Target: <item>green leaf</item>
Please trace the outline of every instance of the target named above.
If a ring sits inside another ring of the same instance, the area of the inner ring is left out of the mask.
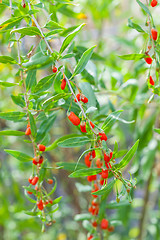
[[[38,202],[30,197],[29,196],[27,193],[27,190],[26,189],[24,190],[25,196],[30,202],[34,203]]]
[[[154,131],[160,134],[160,129],[155,128]]]
[[[18,105],[22,108],[26,107],[25,106],[25,102],[23,98],[21,98],[23,97],[19,95],[17,96],[11,95],[11,97],[13,101],[16,105]]]
[[[40,67],[45,66],[49,64],[53,61],[52,58],[47,55],[42,54],[42,52],[37,52],[39,53],[34,54],[29,60],[28,62],[21,64],[25,67],[30,69],[37,68],[42,68]]]
[[[17,32],[25,36],[25,35],[32,36],[38,35],[42,37],[42,36],[38,28],[36,27],[23,27],[21,28],[15,29],[10,32],[12,33]]]
[[[4,22],[0,25],[0,33],[2,33],[12,28],[17,25],[17,24],[21,22],[21,20],[25,18],[27,16],[22,15],[24,16],[17,17],[13,17],[8,20]]]
[[[55,74],[51,74],[53,75],[50,75],[46,77],[45,77],[39,81],[34,90],[34,91],[36,94],[46,90],[49,89],[52,85],[55,78]]]
[[[7,120],[14,121],[16,122],[20,120],[24,117],[26,116],[26,114],[22,112],[1,112],[0,114],[0,118]]]
[[[131,19],[129,17],[128,21],[128,25],[129,27],[134,29],[138,31],[139,32],[144,32],[145,34],[145,31],[137,24],[133,23]]]
[[[7,64],[7,63],[12,64],[17,64],[17,61],[11,57],[7,56],[0,56],[0,63]]]
[[[75,221],[90,220],[92,219],[92,218],[91,214],[87,213],[83,213],[81,214],[77,214],[74,218]]]
[[[110,193],[116,181],[117,180],[114,180],[112,181],[108,184],[106,184],[108,185],[102,188],[102,189],[97,191],[91,194],[96,195],[102,195]]]
[[[0,135],[7,136],[21,136],[25,135],[25,132],[18,131],[12,130],[2,130],[4,131],[0,131]]]
[[[75,167],[76,167],[76,163],[61,162],[57,162],[56,165],[60,167],[63,167],[64,170],[73,171],[74,171]],[[84,164],[79,163],[77,167],[78,171],[80,169],[85,169],[86,168],[87,170],[87,166]]]
[[[6,82],[0,81],[0,85],[1,85],[5,87],[10,87],[18,85],[15,83]]]
[[[25,81],[26,85],[26,89],[27,91],[30,90],[30,89],[35,87],[36,83],[36,70],[29,70]]]
[[[31,129],[32,136],[35,138],[37,134],[37,130],[35,120],[33,116],[30,112],[28,112],[29,116],[29,120]]]
[[[60,49],[60,52],[58,53],[62,54],[64,51],[66,49],[73,39],[82,28],[85,24],[82,24],[78,27],[71,33],[65,38]]]
[[[152,17],[152,16],[149,10],[143,3],[138,0],[136,0],[140,7],[151,17]]]
[[[115,209],[123,207],[129,206],[130,204],[128,201],[124,200],[120,201],[119,203],[115,202],[111,202],[108,204],[106,204],[106,208],[111,209]]]
[[[14,150],[5,149],[4,151],[6,152],[17,159],[23,162],[26,162],[34,160],[33,159],[33,158],[21,152]]]
[[[102,128],[102,130],[109,132],[109,131],[116,121],[116,119],[117,121],[120,115],[123,111],[124,110],[120,110],[118,111],[112,112],[112,113],[108,115],[103,124],[101,128]]]
[[[59,203],[62,198],[62,196],[61,196],[57,198],[53,201],[52,205]]]
[[[103,171],[101,170],[103,169],[95,168],[88,168],[86,169],[81,169],[74,172],[69,175],[69,177],[73,178],[82,177],[88,176],[95,175]]]
[[[54,21],[50,21],[43,27],[46,28],[49,30],[62,29],[60,30],[64,29],[65,29],[65,28],[56,22]]]
[[[92,225],[88,220],[84,220],[82,223],[83,227],[89,232],[93,232],[94,230],[94,229]]]
[[[59,147],[68,148],[76,147],[80,147],[92,141],[87,137],[73,137],[71,138],[70,138],[58,143],[58,145]]]
[[[117,163],[117,169],[120,169],[125,167],[133,157],[135,153],[137,150],[139,142],[139,140],[136,141],[136,142],[132,147],[127,153],[124,157],[118,165]]]
[[[125,55],[117,56],[124,60],[139,60],[147,56],[144,54],[129,54]]]
[[[96,46],[94,46],[90,48],[84,52],[79,61],[76,67],[72,76],[72,78],[76,75],[82,72],[84,69],[86,65],[90,59],[92,55],[93,51]]]
[[[55,191],[57,187],[57,181],[55,177],[54,178],[55,183],[53,188],[52,189],[48,194],[48,196],[52,195]]]
[[[47,132],[48,133],[51,128],[52,127],[54,122],[56,118],[56,115],[54,115],[44,120],[41,124],[37,132],[36,142],[37,142],[41,141],[45,136]]]

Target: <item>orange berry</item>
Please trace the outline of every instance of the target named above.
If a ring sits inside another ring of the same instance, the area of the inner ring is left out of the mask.
[[[48,179],[48,184],[53,184],[53,180],[52,179]]]
[[[151,2],[151,6],[154,7],[158,4],[157,0],[152,0]]]
[[[61,85],[61,89],[64,90],[66,86],[66,80],[65,77],[62,81]]]
[[[30,135],[31,133],[31,129],[32,128],[28,127],[25,132],[25,135]]]
[[[38,203],[37,201],[37,207],[40,209],[38,210],[43,210],[44,206],[43,205],[43,201],[41,199]]]
[[[102,168],[102,172],[101,176],[103,179],[107,179],[108,177],[108,170],[103,170]]]
[[[152,36],[153,40],[155,40],[156,42],[158,34],[157,30],[152,28],[151,31]]]
[[[90,120],[90,124],[93,129],[95,126]]]
[[[68,119],[72,122],[73,125],[78,126],[80,123],[80,119],[79,118],[74,112],[70,112],[69,117],[68,115]]]
[[[104,154],[104,161],[108,163],[110,160],[110,156],[105,153]]]
[[[43,151],[41,152],[45,151],[46,147],[44,145],[40,144],[38,145],[39,151]]]
[[[27,191],[27,193],[31,195],[32,193],[33,192]]]
[[[149,82],[153,87],[154,85],[155,84],[153,79],[151,75],[150,78]]]
[[[80,126],[81,132],[86,133],[87,132],[86,129],[86,122],[81,122]]]
[[[38,176],[35,176],[32,181],[31,183],[32,185],[36,185],[39,179]]]
[[[100,138],[101,142],[102,140],[107,141],[107,137],[105,133],[99,133],[99,136],[101,136]]]
[[[146,63],[150,65],[150,63],[151,65],[153,60],[149,55],[143,59],[147,62]]]
[[[54,66],[52,69],[53,73],[56,73],[57,72],[57,68]]]

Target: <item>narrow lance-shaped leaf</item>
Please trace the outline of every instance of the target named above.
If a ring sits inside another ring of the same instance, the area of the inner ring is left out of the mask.
[[[126,166],[133,157],[135,153],[137,150],[139,142],[139,140],[136,141],[136,142],[132,147],[127,153],[124,157],[118,165],[117,163],[117,169],[120,169]]]
[[[152,16],[147,6],[144,5],[141,1],[137,0],[136,0],[139,5],[146,13],[150,15],[151,18]]]
[[[25,132],[18,131],[12,130],[2,130],[4,131],[0,131],[0,135],[5,136],[21,136],[25,135]]]
[[[20,120],[27,115],[25,114],[27,113],[19,112],[1,112],[0,114],[0,118],[7,120],[14,121],[16,122]]]
[[[6,152],[17,159],[23,162],[26,162],[34,160],[33,159],[33,158],[24,153],[14,150],[5,149],[4,151]]]
[[[61,55],[64,51],[66,49],[73,39],[82,28],[85,24],[82,24],[78,27],[71,33],[65,38],[60,49],[60,53]]]
[[[15,29],[10,32],[12,33],[17,32],[25,36],[26,35],[32,36],[37,35],[38,35],[42,37],[42,36],[38,28],[36,27],[24,27],[16,29]]]
[[[10,87],[18,85],[19,84],[8,82],[0,81],[0,85],[6,87]]]
[[[77,65],[72,76],[73,77],[78,74],[82,72],[84,69],[86,65],[90,59],[92,55],[93,51],[96,46],[94,46],[90,48],[84,52]]]
[[[21,20],[25,18],[27,16],[21,16],[19,17],[13,17],[8,20],[4,22],[0,25],[0,33],[3,32],[4,32],[12,28],[17,25],[17,24],[21,22]]]
[[[35,120],[33,116],[30,112],[28,112],[29,116],[29,120],[31,129],[32,136],[35,137],[36,137],[37,131]]]
[[[110,129],[116,121],[117,119],[118,121],[118,118],[123,111],[121,110],[113,112],[112,113],[108,115],[108,116],[105,120],[102,126],[102,129],[105,131]]]
[[[146,57],[146,55],[144,54],[129,54],[125,55],[117,56],[124,60],[139,60]]]
[[[81,169],[76,171],[69,175],[69,177],[73,178],[82,177],[88,176],[95,175],[101,172],[102,172],[102,170],[97,168],[88,168],[90,169],[86,168],[88,169]]]
[[[75,166],[76,168],[76,170],[83,169],[86,169],[87,167],[85,164],[79,163],[77,167],[76,167],[76,163],[72,163],[62,162],[57,162],[56,165],[60,167],[63,167],[64,170],[73,171],[75,170]]]
[[[25,81],[26,85],[26,89],[27,91],[30,90],[30,89],[35,87],[36,83],[36,70],[29,70]]]
[[[141,28],[142,27],[137,24],[133,23],[131,19],[128,19],[128,25],[129,27],[134,29],[138,31],[138,32],[142,32],[145,33],[145,31]]]
[[[34,92],[37,93],[39,93],[46,90],[50,88],[54,80],[55,76],[53,73],[52,75],[50,75],[46,77],[45,77],[39,81],[35,88]]]
[[[102,189],[97,191],[91,194],[97,195],[101,195],[111,192],[112,189],[116,181],[117,180],[114,180],[112,181],[108,184],[106,184],[108,185],[102,188]]]
[[[7,64],[7,63],[12,64],[17,64],[17,61],[13,58],[9,56],[0,56],[0,63]]]
[[[63,141],[58,143],[58,146],[61,147],[66,148],[79,147],[84,145],[90,142],[91,140],[87,137],[76,137],[68,139],[67,139]]]

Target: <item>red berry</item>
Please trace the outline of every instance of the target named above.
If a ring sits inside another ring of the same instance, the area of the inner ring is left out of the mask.
[[[92,226],[94,227],[98,227],[96,226],[98,225],[96,221],[94,221],[93,223],[92,221]]]
[[[57,72],[57,68],[54,66],[52,69],[53,73],[56,73]]]
[[[32,185],[36,185],[39,179],[38,176],[35,176],[32,181],[31,183]]]
[[[91,214],[92,213],[93,209],[92,205],[91,207],[88,208],[88,210]]]
[[[30,123],[28,123],[27,126],[28,129],[30,127]]]
[[[40,144],[38,145],[39,151],[43,151],[41,152],[45,151],[46,147],[44,145]]]
[[[149,84],[150,83],[153,87],[154,85],[155,84],[153,79],[151,75],[150,78]]]
[[[153,60],[149,55],[143,59],[147,62],[146,63],[150,65],[150,63],[151,65]]]
[[[33,192],[27,191],[27,193],[31,195],[32,193]]]
[[[49,201],[47,199],[44,203],[45,205],[49,204]]]
[[[28,180],[28,181],[31,185],[33,179],[31,176]]]
[[[94,201],[96,200],[92,200],[92,204],[91,202],[92,206],[98,206],[98,203],[96,202]]]
[[[74,112],[70,112],[69,117],[68,115],[68,119],[72,122],[73,125],[78,126],[80,123],[80,119],[79,118]]]
[[[43,205],[43,201],[41,199],[38,203],[37,201],[37,207],[40,209],[38,210],[43,210],[44,206]]]
[[[66,86],[66,82],[65,77],[62,81],[61,85],[61,89],[64,90]]]
[[[158,34],[157,30],[152,28],[151,31],[152,36],[153,40],[155,40],[156,42]]]
[[[102,163],[100,159],[97,159],[96,162],[97,168],[101,168],[103,164]]]
[[[102,172],[101,176],[103,179],[107,179],[108,177],[108,170],[103,170],[102,168]]]
[[[30,135],[31,133],[31,129],[32,128],[28,127],[25,132],[25,135]]]
[[[79,102],[80,100],[80,94],[79,92],[76,96],[77,100],[75,99],[74,100],[76,103],[78,99]]]
[[[88,176],[87,179],[89,182],[94,181],[97,179],[97,175],[90,175],[92,176]]]
[[[85,163],[87,167],[91,167],[90,154],[90,153],[86,155],[85,156]]]
[[[91,155],[92,153],[92,158],[95,158],[96,157],[96,153],[95,150],[92,150],[92,151]]]
[[[86,129],[86,122],[81,122],[80,126],[81,132],[82,132],[86,133],[87,132]]]
[[[98,215],[99,211],[99,206],[95,206],[97,207],[94,207],[91,214],[94,215]],[[93,194],[93,196],[94,196],[94,195]],[[96,195],[96,197],[97,197],[97,196]]]
[[[32,159],[34,160],[33,161],[32,160],[33,164],[37,165],[39,163],[36,157]]]
[[[93,129],[95,126],[90,120],[90,124]]]
[[[42,164],[44,159],[43,156],[40,156],[39,158],[39,162],[37,163]]]
[[[91,235],[86,239],[88,240],[92,240],[93,239],[93,235]]]
[[[105,230],[106,229],[108,228],[108,220],[104,219],[102,219],[101,224],[101,228]]]
[[[48,179],[48,183],[51,184],[53,184],[53,180],[52,179]]]
[[[104,154],[104,161],[108,163],[110,160],[110,156],[105,153]]]
[[[87,103],[88,102],[88,98],[84,96],[84,97],[81,98],[81,100],[83,103]]]
[[[25,8],[26,6],[25,2],[22,7]]]
[[[49,202],[51,204],[53,204],[53,200],[50,199]]]
[[[99,136],[102,136],[100,137],[101,141],[103,140],[107,141],[107,137],[105,133],[99,133]]]
[[[157,0],[152,0],[151,2],[151,6],[154,7],[158,4]]]
[[[111,160],[113,156],[113,152],[110,152],[110,160]]]
[[[103,185],[105,180],[104,179],[100,179],[100,185]]]

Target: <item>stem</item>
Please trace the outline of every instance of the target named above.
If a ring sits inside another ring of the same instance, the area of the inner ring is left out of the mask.
[[[34,21],[36,25],[36,26],[39,30],[42,36],[42,37],[46,44],[48,49],[52,55],[53,51],[50,46],[47,40],[46,40],[42,30],[41,29],[41,28],[38,23],[36,19],[32,13],[31,17],[32,15],[32,18]],[[29,3],[28,2],[29,10],[33,10],[31,8],[31,4]]]

